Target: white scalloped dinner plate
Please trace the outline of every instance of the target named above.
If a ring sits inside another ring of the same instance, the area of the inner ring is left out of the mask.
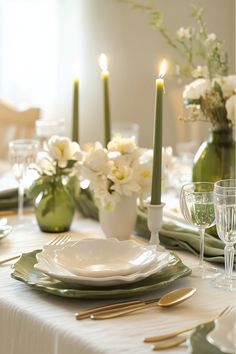
[[[55,251],[63,248],[62,244],[61,246],[49,246],[45,247],[46,252],[41,252],[36,255],[38,263],[34,265],[34,267],[49,276],[62,281],[66,283],[75,284],[80,284],[94,286],[107,286],[118,285],[136,282],[160,271],[167,265],[170,260],[171,255],[167,252],[161,253],[156,252],[155,261],[145,267],[145,268],[131,274],[125,275],[116,275],[104,277],[89,277],[76,275],[72,273],[58,264],[54,261]]]
[[[155,247],[150,245],[143,245],[132,240],[120,241],[114,238],[102,239],[94,239],[90,238],[81,240],[76,243],[72,242],[65,243],[64,247],[54,252],[55,256],[54,261],[65,269],[78,276],[93,277],[93,278],[132,274],[146,267],[155,261],[156,255]]]

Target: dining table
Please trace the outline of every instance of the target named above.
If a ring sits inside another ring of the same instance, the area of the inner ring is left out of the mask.
[[[12,267],[17,260],[0,265],[0,354],[107,354],[130,353],[143,354],[152,352],[152,345],[143,341],[145,337],[160,335],[186,327],[198,325],[214,319],[226,306],[235,304],[235,294],[214,288],[210,279],[204,279],[188,276],[179,279],[166,287],[138,296],[143,299],[162,295],[177,288],[186,287],[193,287],[197,289],[196,293],[186,301],[174,307],[162,308],[155,306],[124,316],[111,319],[95,321],[90,319],[76,320],[75,313],[94,306],[104,305],[120,299],[91,299],[71,298],[50,294],[31,287],[11,277]],[[0,260],[12,256],[40,249],[53,238],[54,234],[41,232],[37,224],[34,213],[30,211],[26,213],[24,223],[19,226],[17,214],[8,215],[8,221],[13,231],[0,241]],[[72,240],[80,240],[86,238],[105,238],[98,222],[84,217],[77,213],[73,221],[69,234]],[[190,267],[198,261],[198,257],[185,251],[177,251],[176,254],[180,257],[184,264]],[[172,354],[183,353],[191,353],[191,347],[188,340],[182,346],[159,352]],[[131,238],[139,242],[148,242],[132,234]],[[218,265],[219,270],[223,271],[223,267]]]

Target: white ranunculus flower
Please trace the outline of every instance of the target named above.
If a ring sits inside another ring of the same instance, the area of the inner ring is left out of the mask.
[[[210,46],[210,45],[214,44],[217,38],[215,33],[210,33],[209,35],[208,33],[207,39],[206,37],[205,44],[206,46]]]
[[[107,175],[105,174],[109,173],[110,168],[110,164],[109,159],[107,155],[107,151],[104,149],[100,143],[95,143],[94,147],[86,154],[84,165],[89,169],[92,171],[101,175],[102,174]]]
[[[208,76],[208,70],[207,66],[202,66],[198,65],[192,72],[193,79],[194,78],[196,79],[201,78],[207,78]]]
[[[107,177],[114,183],[111,187],[112,190],[115,191],[121,195],[131,196],[134,192],[135,193],[139,192],[140,188],[133,175],[133,169],[127,166],[114,166],[111,171],[110,175]]]
[[[234,95],[230,97],[226,102],[227,118],[233,121],[236,121],[236,95]]]
[[[206,79],[201,78],[201,79],[194,80],[193,82],[188,85],[186,85],[183,93],[183,97],[185,100],[196,99],[196,100],[201,98],[199,97],[204,97],[205,93],[211,89],[210,81]]]
[[[227,98],[233,95],[234,94],[236,94],[236,75],[228,75],[230,76],[215,78],[212,83],[213,87],[216,81],[220,86],[222,90],[223,94],[224,97]]]
[[[180,40],[189,39],[191,39],[192,36],[192,32],[190,27],[186,28],[181,27],[176,33],[176,37]]]
[[[129,154],[133,153],[136,148],[137,148],[134,139],[130,138],[114,138],[113,140],[109,142],[108,147],[108,151],[113,152],[118,151],[122,154]]]
[[[67,137],[57,136],[53,136],[49,139],[48,144],[48,153],[51,158],[57,160],[58,164],[59,167],[64,168],[67,166],[69,160],[77,160],[77,161],[82,159],[82,153],[81,153],[79,145],[75,142],[71,142],[71,140]]]

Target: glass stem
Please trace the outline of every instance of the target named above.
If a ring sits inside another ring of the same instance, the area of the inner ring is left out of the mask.
[[[19,220],[23,221],[23,212],[24,196],[24,182],[22,178],[19,182],[18,195],[18,216]]]
[[[232,277],[233,264],[234,256],[234,247],[231,245],[226,245],[224,249],[225,261],[225,277],[230,280]]]
[[[199,229],[200,241],[200,250],[199,265],[201,267],[203,267],[204,255],[204,239],[205,229],[201,228]]]

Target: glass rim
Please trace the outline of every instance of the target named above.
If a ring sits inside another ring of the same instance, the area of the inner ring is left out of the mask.
[[[209,193],[209,194],[214,192],[214,183],[212,182],[189,182],[185,184],[181,187],[181,191],[183,191],[183,192],[188,194],[193,193],[197,194],[197,193],[201,194],[199,193]],[[212,190],[210,191],[189,191],[184,188],[188,186],[190,187],[193,186],[202,185],[200,184],[204,185],[208,185],[212,186]]]
[[[216,188],[227,189],[232,189],[236,188],[236,179],[222,179],[224,180],[220,180],[214,183],[214,187]],[[230,186],[229,184],[228,186],[220,185],[223,182],[233,182],[234,185]]]
[[[29,144],[33,145],[37,145],[40,146],[40,142],[36,139],[14,139],[16,140],[11,140],[9,143],[9,147],[16,146],[31,145]]]

